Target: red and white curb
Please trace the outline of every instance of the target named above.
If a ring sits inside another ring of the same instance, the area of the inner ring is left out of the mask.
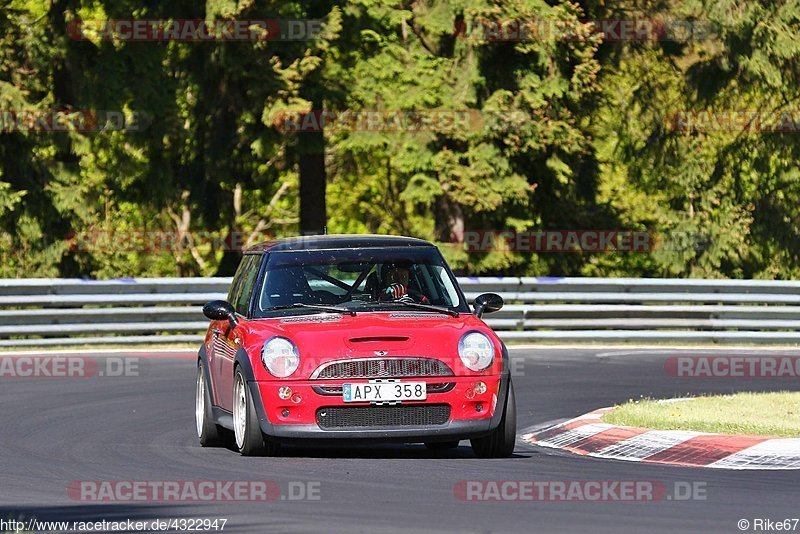
[[[565,450],[581,455],[609,459],[698,467],[744,470],[779,470],[800,469],[800,438],[772,438],[757,436],[726,435],[676,430],[668,431],[611,425],[602,422],[602,416],[613,408],[603,408],[540,431],[522,435],[522,441],[539,446]]]

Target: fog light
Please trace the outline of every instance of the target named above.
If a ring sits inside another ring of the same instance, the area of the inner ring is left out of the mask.
[[[470,388],[465,391],[465,396],[467,399],[471,399],[474,397],[475,393],[473,388]]]
[[[295,394],[291,399],[293,403],[298,404],[302,401],[302,397],[298,394]]]
[[[289,399],[292,395],[292,391],[290,387],[286,386],[284,386],[279,389],[278,394],[279,398],[285,400]]]
[[[283,409],[281,413],[282,417],[288,417],[290,413],[288,409]]]
[[[477,412],[481,412],[483,411],[483,407],[481,403],[477,403],[479,404],[476,404],[475,408]]]
[[[479,395],[485,393],[487,389],[486,385],[482,382],[479,382],[474,386],[473,390],[474,389],[475,393]]]

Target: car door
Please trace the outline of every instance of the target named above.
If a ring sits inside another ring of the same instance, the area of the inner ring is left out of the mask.
[[[233,372],[236,353],[241,346],[240,327],[232,328],[228,321],[216,321],[212,323],[213,347],[212,354],[209,359],[214,383],[215,397],[219,406],[225,410],[232,411],[233,401]],[[260,263],[260,255],[245,255],[234,278],[228,300],[233,305],[240,323],[248,319],[250,297],[258,274]]]

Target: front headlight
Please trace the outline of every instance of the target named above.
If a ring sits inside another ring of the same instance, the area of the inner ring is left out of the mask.
[[[296,346],[288,339],[281,337],[273,337],[264,344],[261,355],[264,367],[273,375],[280,378],[284,378],[289,376],[296,371],[299,365],[299,353]]]
[[[474,371],[481,371],[487,368],[492,364],[494,357],[494,345],[488,336],[479,332],[471,332],[464,335],[459,342],[458,349],[460,358],[466,367]]]

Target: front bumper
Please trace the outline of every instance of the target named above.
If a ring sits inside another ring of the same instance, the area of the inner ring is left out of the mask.
[[[449,406],[449,419],[442,424],[377,426],[359,426],[328,429],[322,428],[318,422],[319,412],[324,413],[327,408],[350,408],[375,406],[368,403],[345,403],[340,395],[320,395],[313,386],[339,386],[346,382],[368,382],[363,379],[354,380],[288,382],[282,381],[253,382],[249,384],[259,412],[261,430],[269,436],[283,440],[301,439],[324,440],[356,439],[365,440],[410,442],[421,441],[443,441],[481,437],[491,432],[499,423],[498,411],[502,414],[507,388],[507,380],[500,375],[477,377],[433,377],[406,379],[402,381],[423,381],[429,384],[453,383],[453,388],[441,393],[429,393],[425,401],[398,405],[405,407],[444,405]],[[481,394],[469,394],[478,380],[486,384],[486,391]],[[292,388],[292,398],[282,400],[277,392],[284,386]]]

